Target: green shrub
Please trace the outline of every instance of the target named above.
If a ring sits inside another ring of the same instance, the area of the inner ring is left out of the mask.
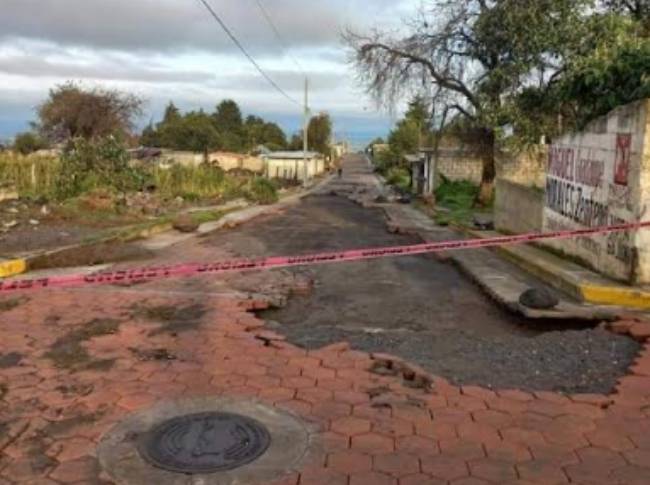
[[[397,187],[403,191],[407,192],[411,190],[411,182],[409,170],[405,168],[401,167],[392,167],[387,170],[386,175],[385,175],[388,183]]]
[[[277,188],[273,182],[267,179],[259,177],[256,177],[249,182],[247,193],[247,198],[254,202],[262,204],[271,204],[278,201],[278,197]]]
[[[46,147],[47,145],[45,141],[38,135],[32,132],[26,132],[17,135],[14,142],[14,149],[19,153],[23,155],[27,155],[37,151]]]
[[[142,189],[148,182],[148,174],[142,169],[134,168],[129,165],[130,158],[123,144],[113,137],[109,137],[95,141],[91,141],[80,138],[72,141],[62,156],[58,175],[57,196],[60,200],[71,198],[99,187],[109,187],[123,193]]]
[[[435,194],[437,203],[449,209],[471,209],[478,193],[479,187],[471,182],[467,181],[450,181],[443,176],[441,185],[436,190]]]

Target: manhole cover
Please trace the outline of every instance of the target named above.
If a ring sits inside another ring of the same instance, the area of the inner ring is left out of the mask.
[[[271,443],[271,438],[267,429],[254,419],[235,414],[216,412],[208,412],[177,417],[159,424],[150,431],[144,434],[138,444],[139,451],[143,458],[156,467],[169,471],[190,474],[206,474],[235,469],[252,462],[264,454]]]

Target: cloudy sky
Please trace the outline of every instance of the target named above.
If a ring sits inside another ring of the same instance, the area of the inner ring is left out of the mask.
[[[88,85],[108,86],[139,94],[147,100],[147,114],[143,122],[159,118],[165,104],[171,99],[184,110],[203,108],[210,111],[223,98],[234,98],[246,113],[259,114],[279,122],[287,132],[294,132],[300,127],[300,109],[273,90],[243,57],[198,0],[2,0],[0,19],[0,138],[12,136],[34,118],[34,107],[45,98],[50,87],[68,80],[76,80]],[[208,0],[238,38],[269,74],[292,98],[302,100],[303,77],[294,60],[308,73],[312,86],[312,110],[331,112],[339,134],[357,142],[387,131],[391,121],[386,113],[378,112],[354,80],[354,74],[346,63],[347,54],[340,40],[340,32],[346,26],[362,29],[378,26],[393,28],[417,6],[419,0],[261,0],[290,48],[284,51],[254,0]]]

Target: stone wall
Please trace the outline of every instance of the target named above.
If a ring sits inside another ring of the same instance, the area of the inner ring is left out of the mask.
[[[607,115],[591,123],[583,132],[566,135],[558,139],[550,149],[547,167],[544,218],[544,229],[548,231],[604,226],[637,221],[650,221],[650,100],[644,100],[618,108]],[[633,231],[549,242],[552,247],[581,260],[604,275],[630,283],[650,283],[650,230]]]
[[[495,225],[498,230],[510,233],[542,232],[543,227],[543,215],[545,198],[544,189],[531,186],[525,186],[499,177],[496,182],[495,201]]]

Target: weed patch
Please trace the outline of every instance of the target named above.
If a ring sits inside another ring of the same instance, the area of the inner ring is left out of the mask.
[[[16,352],[13,352],[5,355],[0,354],[0,369],[5,369],[17,366],[21,361],[23,357],[22,355]]]
[[[0,312],[5,312],[13,310],[27,301],[27,298],[22,297],[20,298],[15,298],[4,300],[0,300]]]
[[[72,331],[57,340],[45,355],[45,357],[50,359],[59,367],[69,369],[74,369],[85,365],[86,370],[93,361],[84,347],[82,343],[95,337],[113,334],[117,332],[119,328],[119,321],[111,319],[96,319],[87,323],[82,327]]]

